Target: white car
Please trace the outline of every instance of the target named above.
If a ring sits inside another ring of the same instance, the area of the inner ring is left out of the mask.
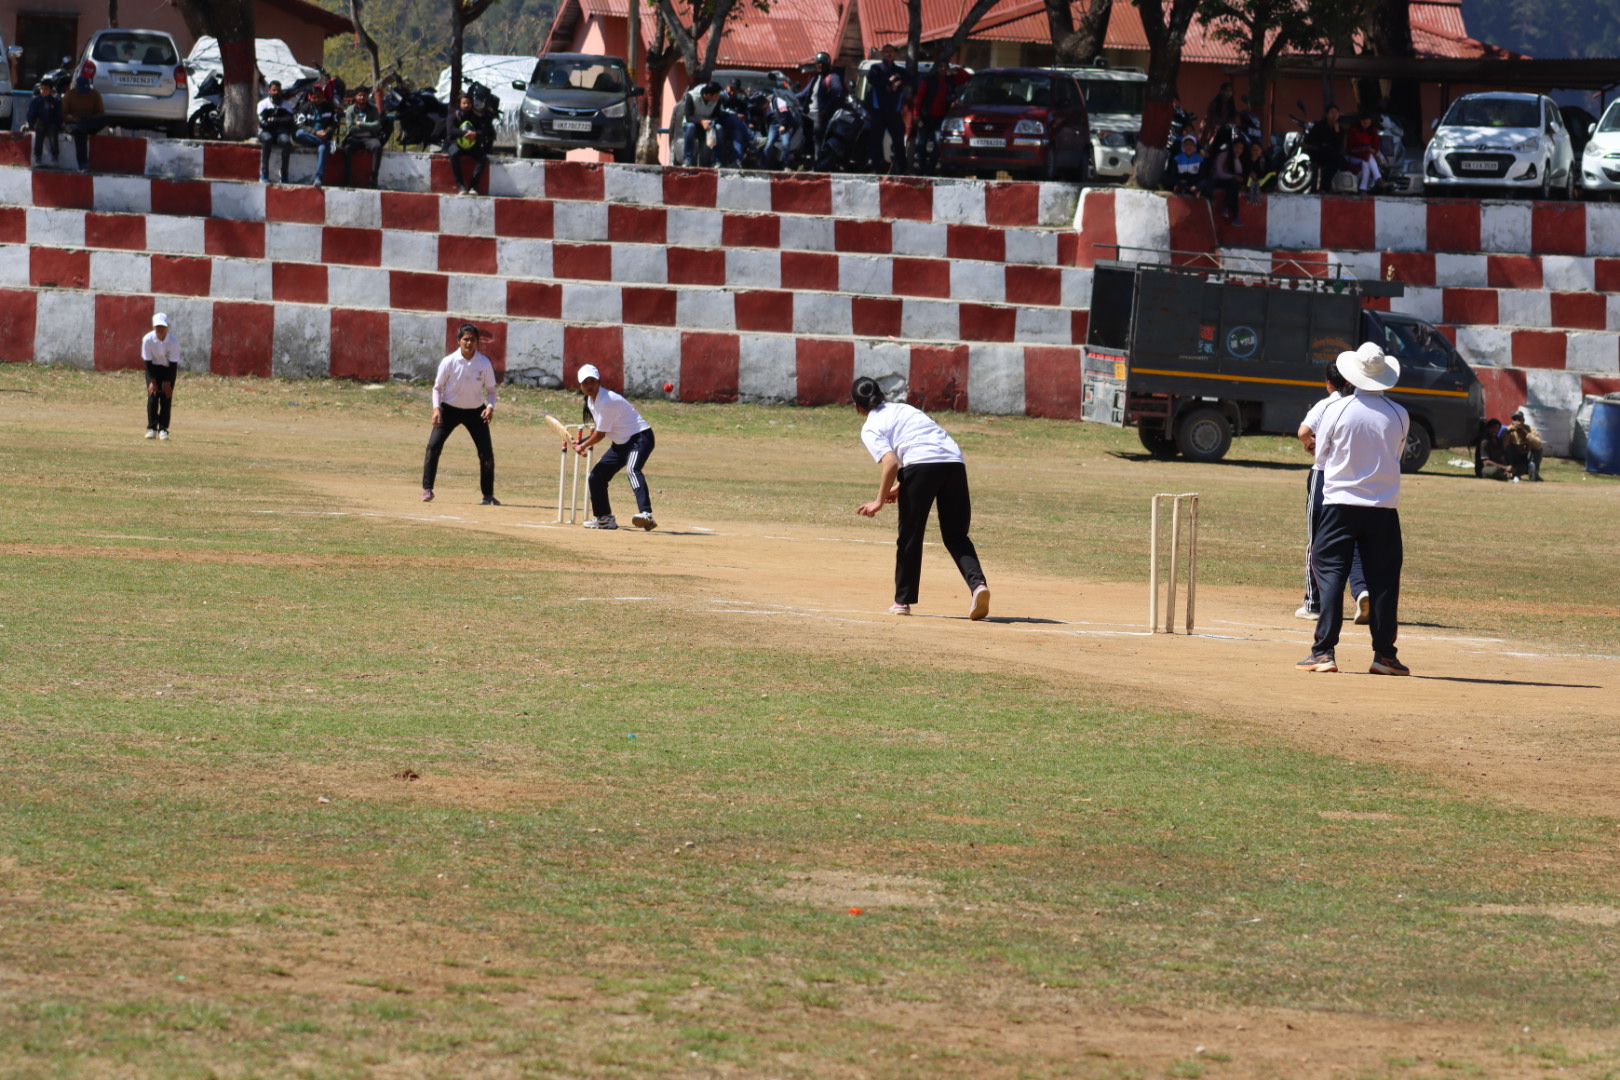
[[[1130,67],[1062,67],[1079,80],[1087,106],[1093,151],[1091,179],[1125,183],[1133,173],[1137,139],[1145,103],[1147,76],[1141,69]]]
[[[1544,96],[1526,93],[1491,92],[1468,94],[1456,100],[1438,124],[1424,156],[1423,177],[1425,192],[1461,187],[1525,190],[1543,199],[1575,196],[1577,169],[1569,133],[1554,101]]]
[[[77,74],[90,80],[101,96],[109,125],[128,128],[151,128],[166,132],[172,137],[184,137],[189,116],[189,91],[186,68],[173,38],[167,32],[141,29],[109,29],[96,32],[88,41]]]
[[[1594,197],[1605,194],[1620,199],[1620,99],[1611,102],[1595,126],[1583,154],[1581,184],[1584,192]]]

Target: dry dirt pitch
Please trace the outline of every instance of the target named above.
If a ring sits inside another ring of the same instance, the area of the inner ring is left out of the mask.
[[[853,515],[876,476],[855,442],[856,418],[851,412],[849,453],[861,478],[848,490],[849,526],[713,518],[671,499],[657,503],[658,531],[602,533],[554,524],[554,443],[533,428],[496,424],[501,509],[476,506],[471,442],[459,434],[447,448],[435,503],[424,506],[416,497],[424,422],[301,416],[295,429],[314,457],[337,452],[358,434],[395,449],[394,482],[334,480],[330,469],[287,476],[339,511],[544,542],[645,582],[645,595],[682,601],[753,641],[856,653],[876,647],[926,663],[983,671],[1025,671],[1107,687],[1118,702],[1189,711],[1223,725],[1329,755],[1416,768],[1467,794],[1528,808],[1611,817],[1620,807],[1618,659],[1441,628],[1403,627],[1402,655],[1417,675],[1409,680],[1369,676],[1365,629],[1346,626],[1338,675],[1303,675],[1290,669],[1310,642],[1310,624],[1292,618],[1295,591],[1199,585],[1197,636],[1147,634],[1145,581],[1122,584],[1020,572],[1002,552],[980,543],[994,596],[991,618],[977,625],[965,619],[966,591],[936,543],[927,552],[919,613],[908,620],[885,615],[892,579],[892,509],[874,527]],[[1493,1055],[1495,1033],[1465,1025],[1254,1009],[1216,1012],[1190,1008],[1173,1014],[1086,1015],[1085,1036],[1130,1046],[1141,1062],[1166,1061],[1213,1037],[1240,1044],[1275,1076],[1342,1077],[1377,1071],[1392,1050],[1431,1060],[1462,1050],[1497,1074],[1547,1075],[1547,1070]],[[1028,1003],[1028,1022],[1012,1025],[943,1015],[929,1005],[896,1006],[876,1020],[972,1053],[975,1047],[1063,1057],[1079,1046],[1080,1018]],[[209,414],[181,388],[175,418],[175,448],[196,439],[250,446],[244,426],[271,437],[282,420]],[[653,484],[692,468],[724,470],[728,453],[722,438],[683,440],[663,429],[648,475]],[[54,401],[52,424],[139,434],[136,407]],[[1197,490],[1192,468],[1107,459],[1096,466],[1138,483],[1143,468],[1166,470],[1165,490]],[[1568,1033],[1560,1040],[1573,1053],[1614,1046],[1591,1033]],[[16,400],[0,400],[0,417],[14,436],[29,418]],[[1599,908],[1555,913],[1586,922],[1620,921],[1620,910]],[[804,889],[842,895],[849,882],[806,880]],[[1294,499],[1298,477],[1256,477]],[[621,519],[628,520],[629,493],[621,477],[613,489]],[[382,952],[408,944],[391,935],[374,943]],[[752,463],[791,474],[792,461]],[[994,480],[969,462],[976,485]],[[1528,713],[1503,705],[1534,703]]]

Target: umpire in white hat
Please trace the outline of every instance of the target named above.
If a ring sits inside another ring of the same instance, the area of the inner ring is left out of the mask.
[[[1322,471],[1323,502],[1316,558],[1321,591],[1320,612],[1311,654],[1295,666],[1301,671],[1337,672],[1335,652],[1342,625],[1345,581],[1355,550],[1360,547],[1370,602],[1369,626],[1373,649],[1372,674],[1405,676],[1411,673],[1397,658],[1398,604],[1403,551],[1398,505],[1401,482],[1400,465],[1410,426],[1409,413],[1384,393],[1399,382],[1399,363],[1370,341],[1354,351],[1341,353],[1335,366],[1355,389],[1353,395],[1331,403],[1323,412],[1316,439],[1315,462]]]

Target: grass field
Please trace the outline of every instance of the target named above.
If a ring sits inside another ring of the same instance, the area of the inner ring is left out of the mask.
[[[170,444],[142,443],[138,378],[11,365],[0,376],[0,1077],[860,1077],[1619,1076],[1617,821],[1463,797],[1445,778],[1267,738],[1229,718],[1126,696],[1084,670],[972,669],[892,644],[882,621],[834,635],[775,625],[752,634],[703,612],[702,565],[677,560],[635,572],[547,532],[513,535],[425,515],[353,513],[344,484],[413,495],[427,408],[423,387],[184,378]],[[1016,418],[951,417],[975,481],[975,537],[995,573],[1141,582],[1146,495],[1189,478],[1204,494],[1201,582],[1287,598],[1297,579],[1302,454],[1281,439],[1244,439],[1220,467],[1139,462],[1133,433]],[[1542,486],[1475,483],[1438,453],[1403,503],[1409,549],[1403,615],[1581,655],[1620,652],[1616,483],[1552,462]],[[849,410],[653,404],[660,449],[648,471],[665,529],[709,518],[892,535],[851,515],[876,478]],[[503,502],[549,510],[556,483],[544,412],[573,419],[577,398],[505,388],[495,434]],[[472,512],[472,450],[463,438],[448,449],[435,507]]]

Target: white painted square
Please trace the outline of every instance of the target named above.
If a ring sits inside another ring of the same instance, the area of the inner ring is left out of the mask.
[[[1620,374],[1620,334],[1609,332],[1573,332],[1568,335],[1566,358],[1566,369],[1579,372],[1611,375]]]
[[[85,244],[85,212],[80,210],[45,208],[31,208],[26,211],[26,234],[28,243],[32,246],[63,248],[83,248]]]
[[[1529,405],[1574,411],[1579,408],[1583,398],[1579,373],[1565,370],[1539,369],[1525,369],[1527,401]]]
[[[1067,309],[1022,307],[1017,310],[1015,329],[1015,340],[1020,343],[1032,344],[1072,345],[1073,326],[1071,313]]]
[[[784,251],[829,252],[836,250],[835,227],[832,218],[803,215],[782,215],[780,229],[780,249]]]
[[[986,188],[984,183],[979,181],[936,181],[934,189],[933,219],[935,223],[981,225],[986,224],[985,194]]]
[[[1288,251],[1317,250],[1321,244],[1321,200],[1314,196],[1272,194],[1267,200],[1267,243],[1270,248]],[[1118,223],[1121,245],[1128,243],[1124,236],[1124,221]]]
[[[13,206],[31,206],[33,202],[32,173],[28,168],[2,168],[0,172],[0,205]]]
[[[505,367],[509,381],[521,376],[526,381],[553,389],[561,387],[563,382],[563,325],[555,320],[513,319],[507,322],[507,347]]]
[[[886,256],[856,255],[839,255],[838,259],[839,267],[839,290],[857,295],[882,297],[889,296],[893,291],[892,259]]]
[[[492,197],[543,197],[545,189],[544,162],[537,160],[527,160],[500,156],[491,158],[488,173],[488,191]]]
[[[613,282],[623,284],[663,284],[667,282],[667,247],[655,244],[613,244],[611,250],[611,269]]]
[[[1620,294],[1606,294],[1606,325],[1609,330],[1620,331]]]
[[[246,221],[264,221],[266,216],[265,203],[265,189],[263,185],[231,182],[215,182],[210,185],[212,215],[217,218]]]
[[[612,165],[603,167],[605,201],[652,207],[661,206],[663,202],[663,169],[657,166]]]
[[[146,220],[146,245],[151,252],[190,255],[202,255],[205,249],[204,226],[202,219],[151,215]],[[319,261],[319,247],[318,239],[312,256],[300,257],[300,261]]]
[[[553,265],[551,241],[541,240],[512,238],[497,240],[497,259],[498,271],[502,276],[520,278],[551,278]]]
[[[1061,296],[1063,307],[1088,311],[1091,303],[1094,274],[1092,268],[1072,268],[1066,267],[1061,270],[1062,280],[1062,292]]]
[[[151,213],[151,193],[152,181],[146,177],[112,176],[95,176],[94,181],[93,207],[102,212]]]
[[[1220,263],[1223,270],[1236,273],[1270,273],[1272,264],[1272,257],[1269,251],[1261,249],[1233,248],[1222,248],[1219,253]]]
[[[438,365],[446,354],[446,321],[443,315],[430,315],[397,311],[390,311],[389,316],[389,357],[390,377],[398,379],[431,380],[436,376]]]
[[[1550,294],[1544,290],[1502,289],[1498,291],[1498,325],[1514,327],[1547,328],[1552,325],[1550,309]]]
[[[908,339],[955,344],[960,340],[959,308],[956,302],[905,298],[902,301],[901,336]]]
[[[1039,186],[1037,223],[1046,228],[1067,228],[1072,226],[1077,212],[1080,188],[1076,185],[1065,183],[1041,182]]]
[[[852,313],[851,298],[843,294],[803,292],[794,293],[793,329],[794,333],[824,336],[846,336],[852,334]]]
[[[1058,261],[1058,237],[1056,233],[1027,229],[1008,229],[1004,231],[1005,243],[1005,262],[1010,263],[1036,265],[1055,265]]]
[[[495,237],[495,202],[487,198],[443,196],[440,200],[440,233],[476,237]]]
[[[1149,253],[1164,252],[1171,248],[1168,207],[1168,197],[1160,193],[1121,188],[1114,192],[1116,240],[1125,250],[1120,253],[1120,257],[1149,261],[1163,261],[1165,257]]]
[[[1006,268],[1004,264],[958,260],[952,260],[949,264],[950,280],[950,299],[956,302],[988,303],[1019,302],[1019,297],[1008,297],[1006,285]]]
[[[608,205],[604,202],[571,200],[554,203],[553,238],[560,241],[601,242],[608,240]]]
[[[1436,283],[1442,287],[1489,287],[1488,257],[1480,254],[1461,254],[1435,253]]]
[[[736,329],[734,299],[734,294],[728,291],[709,288],[678,289],[676,296],[676,322],[683,330],[732,330]]]
[[[1587,235],[1586,240],[1586,252],[1587,256],[1610,257],[1620,256],[1620,204],[1588,202],[1585,207]]]
[[[668,328],[626,326],[623,331],[623,345],[624,391],[627,395],[645,397],[661,396],[663,383],[668,382],[678,383],[680,378],[681,339],[679,330]]]
[[[447,277],[447,307],[451,313],[463,316],[478,316],[488,318],[504,317],[506,313],[506,282],[501,278],[485,275],[452,274]]]
[[[210,288],[210,298],[218,300],[268,301],[272,299],[272,267],[270,263],[258,260],[214,258],[212,262]]]
[[[775,250],[741,249],[727,249],[726,254],[726,285],[733,288],[774,289],[780,287],[781,253]]]
[[[1492,253],[1530,253],[1532,210],[1531,205],[1519,203],[1482,202],[1480,207],[1481,229],[1480,245],[1482,251]]]
[[[94,295],[87,290],[41,290],[37,293],[36,328],[33,360],[45,364],[63,364],[89,369],[94,367],[93,347],[95,322]]]
[[[438,234],[411,230],[381,230],[380,266],[384,268],[420,271],[436,271],[438,267]]]
[[[622,321],[622,293],[619,287],[611,285],[600,285],[569,282],[562,286],[561,315],[566,322],[576,322],[617,324]]]
[[[1376,251],[1342,251],[1329,254],[1330,262],[1335,263],[1341,268],[1344,275],[1359,281],[1369,281],[1381,279],[1381,254]]]
[[[381,227],[380,191],[340,188],[331,188],[326,191],[325,199],[326,225],[334,226],[377,229]]]
[[[145,173],[149,176],[177,180],[189,180],[201,178],[204,170],[204,148],[201,144],[159,139],[148,139],[146,147]]]
[[[1025,412],[1024,348],[1019,344],[969,344],[967,389],[968,407],[971,412],[1003,415],[1021,415]]]
[[[789,404],[797,399],[797,353],[795,339],[787,335],[764,334],[744,334],[739,339],[739,401]]]
[[[911,348],[908,344],[867,340],[858,340],[854,343],[853,374],[854,378],[869,377],[884,383],[896,379],[904,386],[909,386],[910,374]]]
[[[1427,205],[1424,200],[1383,198],[1375,200],[1374,247],[1381,251],[1411,252],[1428,250],[1427,233]],[[1275,197],[1268,205],[1275,206]]]
[[[364,310],[386,310],[392,307],[390,272],[385,269],[361,267],[331,266],[327,272],[328,305],[337,308],[352,308]]]
[[[275,305],[271,365],[271,374],[276,377],[293,378],[324,378],[330,376],[330,309],[320,305],[283,303]]]
[[[666,215],[666,242],[671,246],[706,248],[716,248],[722,245],[723,216],[717,210],[686,208],[670,208]]]
[[[1393,312],[1410,315],[1432,323],[1443,322],[1444,306],[1443,290],[1437,287],[1407,286],[1404,296],[1392,298],[1389,305]]]
[[[1456,347],[1466,361],[1473,366],[1512,367],[1511,332],[1495,326],[1465,326],[1456,326]]]
[[[164,313],[168,316],[171,335],[179,342],[181,349],[180,369],[193,372],[211,372],[213,300],[205,298],[153,295],[153,313]],[[146,330],[141,329],[136,331],[132,344],[138,349],[139,338]]]
[[[1595,290],[1595,261],[1592,257],[1576,256],[1550,255],[1541,257],[1543,277],[1542,287],[1550,291],[1567,292],[1589,292]]]
[[[144,252],[116,251],[92,251],[90,255],[90,288],[98,292],[145,293],[150,291],[150,256]],[[5,253],[0,252],[0,260],[6,258]],[[26,273],[27,264],[24,259],[23,268]]]
[[[881,195],[878,178],[871,176],[835,176],[830,177],[832,216],[836,218],[874,220],[881,217]]]
[[[772,182],[769,174],[753,174],[723,170],[718,173],[716,193],[716,208],[723,211],[736,212],[744,211],[759,212],[769,212],[772,208]]]
[[[946,225],[908,220],[894,220],[891,225],[891,253],[898,255],[937,258],[945,258],[948,246],[948,230]]]
[[[379,173],[379,187],[386,190],[423,193],[431,190],[431,156],[421,153],[390,152],[385,152]]]
[[[265,242],[266,258],[275,261],[318,263],[322,261],[322,227],[314,225],[270,222],[265,225]],[[148,233],[150,243],[151,225],[159,219],[155,217],[149,218]]]

